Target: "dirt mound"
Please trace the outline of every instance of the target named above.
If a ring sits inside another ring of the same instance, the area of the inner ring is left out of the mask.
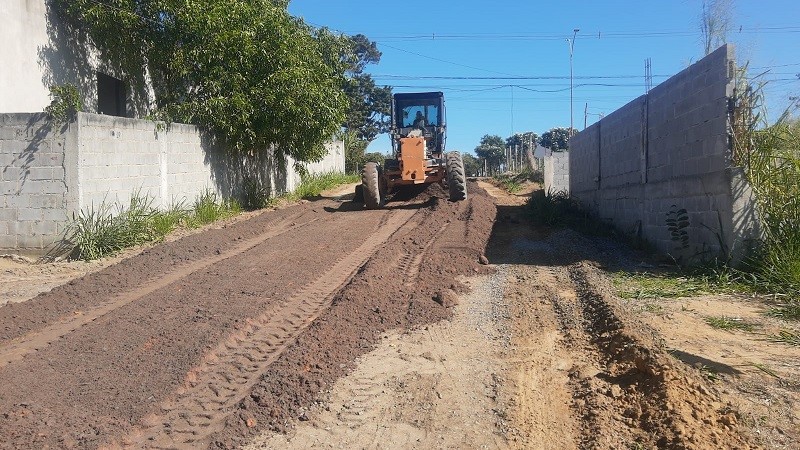
[[[588,438],[585,442],[603,442],[596,438],[616,428],[622,433],[631,433],[631,441],[663,448],[715,449],[720,448],[751,448],[738,429],[738,416],[731,406],[723,403],[707,382],[666,353],[651,330],[628,318],[625,312],[618,308],[607,282],[591,264],[581,263],[570,266],[569,271],[582,306],[586,331],[602,356],[605,369],[600,373],[589,377],[579,371],[570,374],[578,380],[582,391],[577,393],[584,400],[577,402],[579,412],[589,426]]]
[[[437,184],[429,187],[415,199],[431,206],[413,218],[418,224],[401,230],[375,254],[355,277],[336,296],[331,307],[272,364],[248,397],[239,403],[237,411],[229,417],[226,429],[213,440],[217,448],[231,448],[255,436],[263,428],[284,431],[310,407],[335,380],[353,370],[356,358],[372,350],[385,331],[419,326],[448,318],[452,311],[436,301],[443,289],[463,292],[464,286],[456,280],[457,276],[491,271],[478,260],[483,253],[493,224],[495,209],[492,199],[473,183],[469,186],[470,198],[464,202],[454,203],[446,200],[446,195]]]

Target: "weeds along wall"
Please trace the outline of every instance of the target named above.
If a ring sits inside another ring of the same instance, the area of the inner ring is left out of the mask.
[[[686,264],[719,257],[739,262],[758,234],[753,198],[741,170],[731,166],[730,107],[734,92],[735,65],[732,46],[725,45],[671,78],[574,136],[570,143],[569,183],[571,195],[603,219],[610,221],[623,231],[640,236]]]
[[[127,206],[133,193],[151,198],[156,206],[165,208],[183,202],[189,205],[196,197],[208,190],[226,198],[240,196],[244,185],[255,186],[263,192],[278,194],[294,190],[300,182],[300,176],[294,169],[294,162],[289,158],[282,162],[274,161],[271,150],[247,155],[229,153],[211,137],[192,125],[155,123],[151,121],[81,113],[69,124],[55,126],[44,113],[28,114],[0,114],[0,191],[2,195],[0,214],[0,253],[10,252],[41,256],[63,239],[66,227],[75,212],[92,208],[98,209],[102,204]],[[320,162],[307,165],[310,173],[344,171],[344,151],[341,141],[328,144],[329,154]]]

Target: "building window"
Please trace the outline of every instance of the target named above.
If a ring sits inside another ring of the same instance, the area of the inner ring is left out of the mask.
[[[123,117],[127,116],[126,99],[126,92],[125,85],[123,81],[97,71],[98,113],[108,115],[119,116]]]

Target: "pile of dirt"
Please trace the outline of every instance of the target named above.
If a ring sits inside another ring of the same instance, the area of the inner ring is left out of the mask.
[[[291,427],[296,419],[303,420],[305,411],[321,399],[336,379],[352,371],[356,358],[372,350],[386,330],[416,327],[448,318],[453,311],[440,303],[442,298],[451,297],[448,291],[462,292],[466,288],[456,280],[458,276],[492,271],[480,262],[494,222],[495,207],[491,198],[475,184],[470,184],[468,201],[455,203],[446,200],[446,195],[438,185],[431,185],[415,199],[427,206],[411,219],[417,224],[400,230],[374,255],[357,275],[336,296],[331,307],[316,320],[270,367],[248,397],[238,404],[238,411],[230,415],[224,431],[215,437],[213,445],[218,448],[233,448],[257,435],[263,429],[284,431]],[[396,206],[389,202],[388,209]]]
[[[607,435],[610,430],[617,429],[619,433],[630,434],[629,440],[640,444],[668,448],[714,449],[719,448],[752,448],[738,427],[738,415],[731,405],[721,401],[720,396],[704,379],[667,353],[652,330],[633,320],[619,307],[607,281],[594,265],[584,262],[570,266],[569,271],[582,307],[586,332],[600,352],[604,369],[598,374],[590,375],[576,371],[571,374],[581,386],[575,396],[582,399],[576,402],[578,412],[589,426],[585,444],[603,449],[602,441],[596,437]]]

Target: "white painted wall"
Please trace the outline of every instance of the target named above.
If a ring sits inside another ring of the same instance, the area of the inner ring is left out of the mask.
[[[47,31],[46,8],[44,0],[1,0],[0,5],[0,41],[0,59],[3,63],[3,67],[0,71],[0,113],[23,112],[41,112],[49,103],[49,91],[42,81],[43,75],[43,68],[39,61],[39,50],[47,47],[49,43]]]
[[[275,163],[270,151],[247,155],[229,155],[194,125],[175,124],[165,127],[163,123],[85,113],[80,113],[70,125],[54,129],[44,114],[0,114],[0,192],[2,196],[0,215],[0,254],[9,251],[41,255],[60,236],[73,213],[91,208],[98,209],[101,204],[127,206],[132,194],[140,193],[154,200],[156,206],[166,207],[183,202],[189,206],[201,194],[208,190],[226,198],[239,196],[245,179],[255,180],[275,195],[296,189],[301,177],[293,169],[293,161],[289,158],[286,169]],[[327,144],[329,152],[322,161],[306,166],[310,174],[344,170],[343,142],[337,141]]]
[[[49,87],[56,85],[71,84],[77,87],[83,98],[84,111],[97,112],[97,93],[96,72],[99,71],[125,81],[128,85],[127,108],[129,117],[141,117],[148,113],[154,97],[150,84],[145,81],[147,87],[135,92],[130,87],[133,83],[118,69],[98,58],[93,46],[84,35],[73,34],[59,21],[48,0],[0,0],[0,59],[2,66],[0,73],[0,113],[30,113],[43,111],[50,102]]]

